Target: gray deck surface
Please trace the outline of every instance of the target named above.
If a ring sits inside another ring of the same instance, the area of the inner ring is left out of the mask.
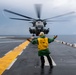
[[[54,42],[50,44],[49,43],[49,48],[51,53],[50,55],[53,59],[56,64],[52,70],[49,69],[49,66],[45,66],[44,70],[42,71],[40,67],[40,61],[39,57],[37,53],[38,49],[37,51],[37,45],[34,45],[30,43],[20,56],[18,56],[16,61],[13,65],[9,70],[5,70],[2,75],[76,75],[76,48],[75,48],[68,46],[55,42]],[[24,41],[26,40],[12,40],[16,42],[4,43],[0,43],[0,58],[4,56],[4,54],[8,52],[13,49]]]

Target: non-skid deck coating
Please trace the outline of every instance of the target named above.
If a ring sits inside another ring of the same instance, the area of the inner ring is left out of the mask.
[[[56,64],[52,70],[50,70],[48,65],[45,65],[45,66],[44,70],[41,70],[40,65],[40,60],[37,53],[37,45],[32,45],[31,43],[26,47],[27,48],[23,50],[15,59],[15,60],[11,66],[6,69],[5,70],[1,75],[76,75],[76,48],[71,47],[55,42],[54,42],[49,45],[49,46],[51,53],[50,55]],[[0,43],[0,59],[4,57],[6,53],[12,50],[17,46],[21,44],[23,42],[25,41],[23,41],[21,42],[17,42],[13,43],[15,42],[7,43]],[[1,69],[1,65],[0,67]]]

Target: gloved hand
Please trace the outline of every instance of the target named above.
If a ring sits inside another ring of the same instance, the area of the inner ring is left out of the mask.
[[[33,35],[31,38],[32,39],[34,39]]]
[[[53,37],[55,40],[58,36],[57,35]]]
[[[32,37],[27,39],[30,43],[32,39],[33,41],[34,37]]]
[[[26,39],[29,41],[30,43],[30,39]]]

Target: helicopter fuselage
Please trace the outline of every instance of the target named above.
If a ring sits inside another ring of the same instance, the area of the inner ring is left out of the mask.
[[[69,14],[72,14],[76,12],[72,11],[64,14],[60,14],[61,15],[54,16],[49,18],[41,19],[41,6],[43,6],[41,4],[36,4],[35,7],[36,8],[37,19],[36,18],[34,18],[11,11],[6,9],[4,9],[4,11],[19,16],[23,17],[23,18],[12,18],[10,17],[10,19],[13,19],[13,20],[22,20],[22,21],[28,21],[33,24],[33,27],[29,27],[29,32],[34,35],[35,34],[36,36],[38,36],[40,32],[44,32],[44,34],[48,34],[49,33],[49,28],[46,28],[47,22],[58,22],[58,20],[53,20],[54,18],[62,17],[62,16],[69,15]],[[62,22],[61,20],[59,22]],[[64,21],[63,22],[64,22]]]
[[[43,33],[48,34],[49,30],[49,28],[47,29],[45,29],[45,24],[43,23],[46,23],[41,20],[37,20],[37,21],[33,23],[33,27],[29,28],[29,32],[34,35],[35,33],[37,37],[38,36],[40,32],[45,32]]]

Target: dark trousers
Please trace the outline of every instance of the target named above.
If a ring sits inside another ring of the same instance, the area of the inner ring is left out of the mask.
[[[44,61],[44,56],[40,56],[41,64],[41,68],[44,68],[45,60]],[[49,55],[45,56],[47,57],[50,67],[54,66],[52,65],[52,61]]]

